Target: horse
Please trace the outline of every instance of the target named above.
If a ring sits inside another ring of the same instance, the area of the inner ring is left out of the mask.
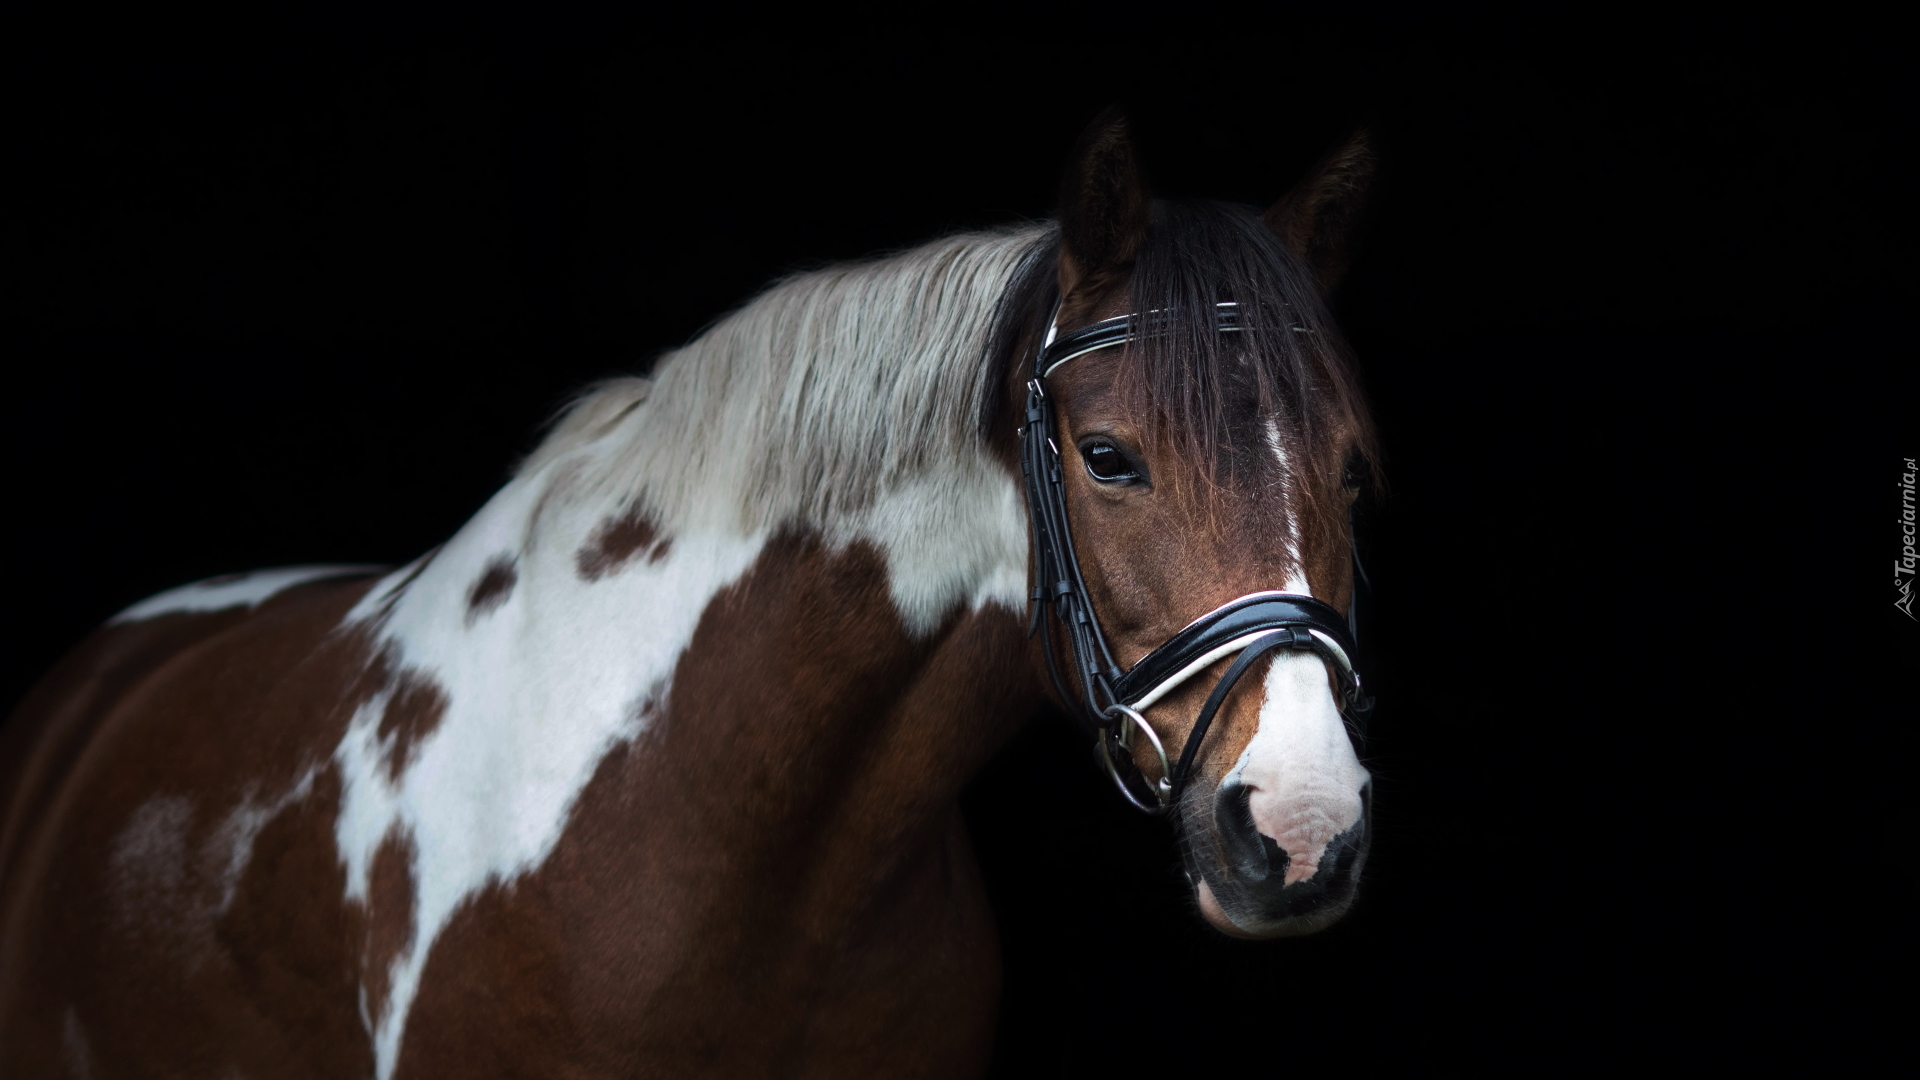
[[[1316,931],[1350,907],[1367,851],[1371,779],[1355,748],[1350,505],[1370,481],[1378,450],[1354,365],[1326,307],[1375,158],[1357,134],[1269,209],[1149,197],[1124,116],[1109,112],[1083,132],[1064,173],[1057,220],[949,236],[900,253],[786,277],[638,376],[594,385],[565,409],[497,494],[447,542],[402,568],[300,567],[219,577],[161,594],[120,612],[35,685],[0,735],[0,1070],[6,1076],[974,1076],[985,1070],[993,1039],[1000,947],[957,797],[1023,724],[1058,711],[1083,719],[1122,795],[1171,821],[1198,915],[1226,935],[1257,938]]]

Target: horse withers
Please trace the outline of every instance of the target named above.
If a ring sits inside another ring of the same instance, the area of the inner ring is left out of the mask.
[[[586,392],[498,494],[445,545],[391,574],[341,566],[238,575],[161,594],[118,615],[42,680],[0,734],[0,1073],[9,1076],[977,1075],[990,1054],[999,970],[995,930],[956,801],[963,786],[1047,702],[1088,719],[1130,797],[1172,818],[1201,917],[1228,934],[1261,938],[1323,927],[1349,905],[1366,849],[1368,782],[1342,715],[1352,683],[1335,618],[1352,600],[1348,508],[1374,454],[1365,406],[1320,294],[1338,275],[1345,225],[1372,169],[1357,138],[1269,211],[1146,198],[1123,121],[1110,114],[1089,128],[1066,175],[1058,223],[949,237],[903,254],[787,278],[639,378],[617,379]],[[1113,696],[1165,644],[1248,602],[1305,614],[1214,647],[1140,698]],[[1117,338],[1036,375],[1048,345],[1125,315]],[[1176,786],[1166,752],[1193,746]]]

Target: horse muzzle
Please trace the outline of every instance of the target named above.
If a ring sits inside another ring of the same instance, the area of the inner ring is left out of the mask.
[[[1370,783],[1359,788],[1361,812],[1351,825],[1322,843],[1302,842],[1294,832],[1285,834],[1301,850],[1292,852],[1257,827],[1252,807],[1255,788],[1232,781],[1219,787],[1212,800],[1211,815],[1204,813],[1206,801],[1195,793],[1183,805],[1203,812],[1189,813],[1188,874],[1195,887],[1202,913],[1215,927],[1235,936],[1262,938],[1297,935],[1318,931],[1338,920],[1351,906],[1369,846]]]

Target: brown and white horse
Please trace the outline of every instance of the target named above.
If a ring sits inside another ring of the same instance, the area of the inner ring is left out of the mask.
[[[1350,603],[1347,507],[1371,447],[1365,409],[1318,293],[1339,270],[1342,231],[1371,167],[1356,139],[1270,211],[1146,199],[1121,120],[1089,128],[1063,186],[1060,223],[951,237],[890,257],[782,281],[640,378],[617,379],[583,395],[503,489],[445,545],[392,574],[342,566],[253,573],[186,586],[128,608],[69,656],[25,701],[0,740],[0,1068],[5,1076],[973,1076],[989,1054],[999,971],[995,931],[956,802],[964,783],[1047,699],[1046,662],[1027,627],[1029,542],[1014,433],[1027,364],[1052,310],[1062,332],[1130,311],[1161,311],[1172,332],[1078,359],[1050,380],[1067,477],[1074,542],[1097,613],[1122,665],[1130,665],[1203,611],[1261,589]],[[1260,661],[1221,710],[1174,816],[1200,913],[1223,932],[1258,938],[1319,928],[1347,908],[1365,851],[1367,783],[1319,657],[1280,651]],[[1179,745],[1213,682],[1203,677],[1146,710],[1162,742]],[[1217,334],[1210,319],[1222,299],[1288,311],[1289,334]]]

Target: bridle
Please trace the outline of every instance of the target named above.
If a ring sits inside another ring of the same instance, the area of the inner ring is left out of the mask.
[[[1161,814],[1177,804],[1213,718],[1238,680],[1260,658],[1281,649],[1311,652],[1323,658],[1339,682],[1341,715],[1357,724],[1371,708],[1357,669],[1357,629],[1351,603],[1347,617],[1312,596],[1278,591],[1251,592],[1202,615],[1122,673],[1099,623],[1073,547],[1059,449],[1053,438],[1054,412],[1045,381],[1057,368],[1082,355],[1128,342],[1138,326],[1147,334],[1164,332],[1164,319],[1120,316],[1057,337],[1057,310],[1033,359],[1021,437],[1021,466],[1032,531],[1033,583],[1030,634],[1040,633],[1050,679],[1056,693],[1096,739],[1096,756],[1125,797],[1142,811]],[[1170,764],[1164,747],[1141,712],[1220,659],[1239,654],[1208,695],[1177,762]],[[1161,778],[1150,785],[1133,765],[1133,733],[1144,733],[1161,762]],[[1064,629],[1080,691],[1071,694],[1057,667],[1051,625],[1056,618]],[[1236,304],[1216,304],[1217,331],[1241,331]],[[1355,552],[1356,588],[1365,579]]]

